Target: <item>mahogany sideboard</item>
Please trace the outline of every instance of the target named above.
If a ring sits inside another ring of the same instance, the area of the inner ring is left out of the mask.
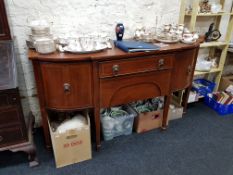
[[[94,112],[95,130],[96,145],[97,149],[101,147],[100,132],[100,108],[114,106],[127,103],[138,100],[161,96],[165,96],[163,116],[162,129],[166,129],[167,125],[167,118],[168,110],[171,98],[172,92],[184,89],[186,90],[183,100],[183,105],[186,106],[189,91],[191,87],[196,60],[199,47],[199,43],[188,45],[179,43],[160,48],[160,50],[148,52],[126,53],[117,48],[109,49],[98,53],[86,54],[56,53],[45,55],[39,54],[33,50],[29,50],[29,59],[32,60],[36,82],[42,117],[42,121],[47,148],[51,146],[47,121],[48,115],[48,110],[65,111],[71,111],[92,108]]]

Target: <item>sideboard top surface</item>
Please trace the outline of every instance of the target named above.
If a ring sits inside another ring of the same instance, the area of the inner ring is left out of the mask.
[[[116,59],[122,58],[135,57],[146,56],[158,54],[167,53],[178,51],[195,48],[199,47],[199,43],[198,42],[194,44],[184,44],[180,43],[176,44],[169,44],[168,46],[162,47],[159,50],[147,52],[140,52],[128,53],[121,50],[115,47],[111,49],[107,49],[107,50],[95,53],[87,54],[82,54],[62,53],[56,52],[54,53],[45,55],[37,53],[35,50],[30,49],[28,53],[28,56],[30,60],[49,61],[56,62],[77,61],[86,61],[90,60],[95,61],[99,61],[111,59],[111,60]]]

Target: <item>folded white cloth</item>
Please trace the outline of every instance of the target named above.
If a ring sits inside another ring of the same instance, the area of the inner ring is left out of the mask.
[[[60,124],[57,128],[57,132],[60,133],[64,133],[68,130],[73,129],[80,129],[85,125],[87,124],[86,118],[83,115],[79,114],[75,116],[72,119],[64,121],[64,122]]]

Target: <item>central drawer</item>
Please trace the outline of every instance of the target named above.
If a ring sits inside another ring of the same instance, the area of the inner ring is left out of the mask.
[[[173,60],[174,56],[170,54],[171,55],[160,55],[156,56],[140,57],[131,58],[118,60],[111,61],[107,61],[99,63],[99,74],[100,78],[112,77],[115,76],[131,74],[137,73],[141,73],[150,71],[171,69],[173,64]]]

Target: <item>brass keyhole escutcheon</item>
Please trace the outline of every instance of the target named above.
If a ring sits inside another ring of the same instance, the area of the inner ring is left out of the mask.
[[[3,137],[1,135],[0,137],[0,142],[2,142],[3,141]]]
[[[187,74],[190,75],[192,71],[192,66],[190,64],[187,69]]]
[[[162,69],[164,65],[164,59],[159,59],[158,64],[159,69]]]
[[[64,86],[64,92],[70,92],[70,89],[71,87],[69,83],[64,83],[63,88]]]

